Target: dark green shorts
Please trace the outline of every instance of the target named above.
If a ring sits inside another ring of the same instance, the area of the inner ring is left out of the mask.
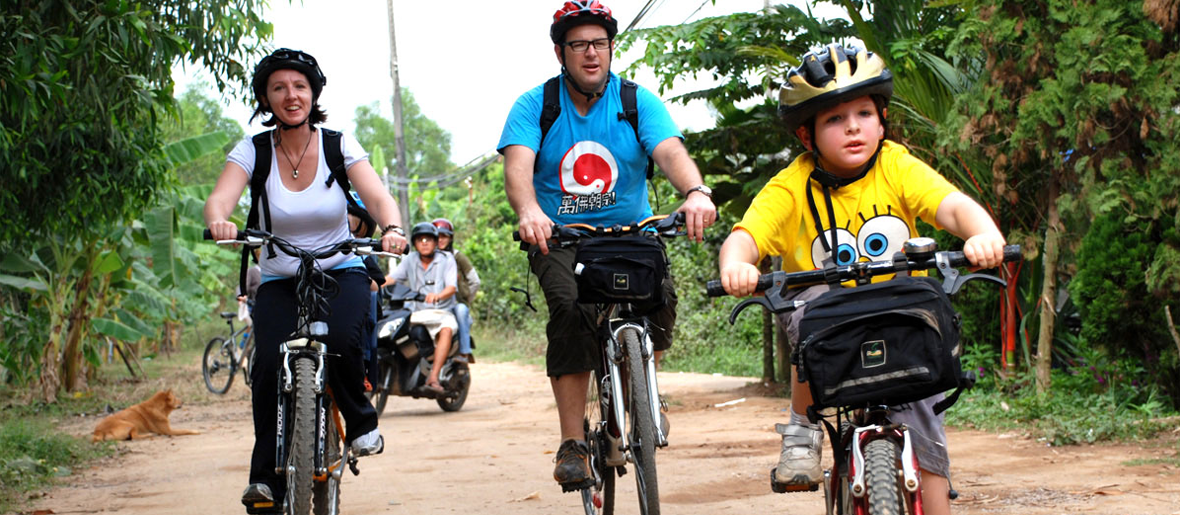
[[[549,254],[543,256],[536,247],[529,250],[530,268],[537,277],[548,304],[550,317],[547,326],[548,347],[546,356],[547,374],[551,377],[590,371],[598,365],[601,345],[596,338],[596,306],[577,303],[577,287],[573,271],[576,248],[549,249]],[[662,306],[635,305],[640,313],[645,311],[651,326],[651,336],[655,350],[663,351],[670,347],[676,316],[675,309],[678,301],[671,276],[664,279],[665,298]]]

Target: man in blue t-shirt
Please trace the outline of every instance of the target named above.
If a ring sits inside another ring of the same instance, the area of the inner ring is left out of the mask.
[[[599,225],[631,224],[651,215],[645,180],[649,154],[685,200],[679,211],[685,212],[688,237],[701,242],[704,229],[714,222],[717,214],[710,193],[661,100],[645,89],[637,88],[638,132],[621,115],[620,79],[609,70],[618,25],[610,10],[595,0],[571,0],[555,13],[550,35],[562,70],[559,91],[560,113],[542,140],[540,124],[545,86],[539,86],[523,94],[512,107],[497,148],[505,157],[506,190],[510,203],[518,215],[520,239],[534,246],[529,253],[530,266],[541,284],[549,307],[547,369],[558,407],[562,441],[557,454],[554,476],[566,492],[585,488],[593,484],[582,423],[590,371],[598,364],[599,344],[596,339],[594,306],[578,304],[573,269],[575,248],[551,249],[546,245],[554,223],[565,224],[577,222]],[[664,283],[666,304],[649,315],[654,325],[651,336],[658,355],[670,346],[676,300],[670,277]]]

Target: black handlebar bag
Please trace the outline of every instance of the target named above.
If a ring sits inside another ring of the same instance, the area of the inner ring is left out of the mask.
[[[669,272],[664,247],[657,238],[640,235],[636,236],[591,238],[583,241],[578,247],[573,266],[578,290],[578,302],[587,304],[630,303],[659,304],[663,299],[662,282]]]
[[[938,281],[928,277],[898,277],[893,280],[851,288],[836,288],[809,302],[800,323],[800,342],[792,359],[799,368],[799,381],[807,381],[815,402],[815,408],[861,406],[868,404],[898,405],[923,399],[958,387],[961,376],[959,318]]]

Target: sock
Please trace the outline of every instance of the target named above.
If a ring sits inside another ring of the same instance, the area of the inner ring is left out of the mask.
[[[809,421],[807,416],[803,414],[796,413],[793,408],[789,410],[790,412],[790,423],[799,425],[810,428],[818,428],[818,424],[813,424]]]

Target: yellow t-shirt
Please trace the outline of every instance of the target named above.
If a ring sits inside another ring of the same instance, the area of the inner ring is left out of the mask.
[[[844,265],[859,261],[878,261],[890,259],[894,253],[900,251],[905,240],[917,236],[915,220],[919,218],[941,229],[934,219],[941,201],[949,194],[958,190],[943,177],[900,144],[885,139],[874,167],[862,178],[849,185],[829,190],[836,216],[837,234],[836,265]],[[755,240],[761,258],[770,255],[783,256],[783,270],[793,272],[822,268],[827,253],[817,234],[816,225],[809,207],[805,188],[810,185],[826,241],[830,241],[830,221],[822,187],[809,179],[814,167],[813,153],[802,154],[769,181],[752,201],[741,222],[734,227],[747,231]],[[886,280],[892,276],[882,276],[875,280]]]

